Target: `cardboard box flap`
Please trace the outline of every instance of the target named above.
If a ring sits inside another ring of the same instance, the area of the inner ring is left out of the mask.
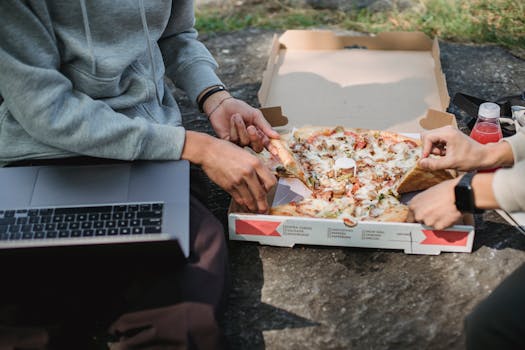
[[[275,127],[279,127],[284,126],[288,124],[288,118],[282,114],[282,110],[281,107],[276,106],[278,107],[272,107],[260,108],[261,111],[266,120],[270,123],[271,126]]]
[[[338,125],[376,129],[385,129],[403,132],[422,132],[419,120],[425,117],[428,109],[445,112],[450,100],[439,60],[439,46],[437,40],[433,41],[422,33],[406,32],[381,33],[373,37],[350,37],[340,36],[328,31],[302,31],[292,30],[274,38],[268,63],[258,95],[261,107],[280,106],[290,121],[289,128],[305,125]],[[370,49],[355,49],[364,46]]]
[[[415,50],[428,51],[432,49],[433,41],[423,33],[419,32],[387,32],[379,33],[374,36],[349,36],[337,35],[330,31],[289,30],[281,36],[280,40],[281,48],[297,50],[340,50],[346,48],[364,48],[372,50]]]

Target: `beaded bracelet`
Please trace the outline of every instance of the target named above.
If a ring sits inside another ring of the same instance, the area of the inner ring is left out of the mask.
[[[225,98],[220,101],[212,110],[208,115],[208,118],[211,118],[211,116],[223,103],[225,101],[229,99],[233,99],[233,96],[229,96]]]

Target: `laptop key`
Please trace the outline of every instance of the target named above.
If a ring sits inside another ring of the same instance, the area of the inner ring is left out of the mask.
[[[145,233],[148,234],[152,234],[161,233],[162,230],[161,226],[149,226],[145,228]]]
[[[15,211],[13,210],[6,210],[4,213],[4,218],[10,218],[15,216]]]
[[[155,210],[162,210],[163,206],[163,204],[161,203],[156,203],[152,204],[152,209]]]
[[[21,232],[25,233],[33,231],[32,230],[32,226],[34,225],[27,224],[26,225],[22,225],[21,228]]]
[[[52,217],[50,216],[42,216],[40,220],[40,223],[50,223],[52,219]]]
[[[8,227],[7,225],[0,225],[0,234],[4,234],[7,233]]]
[[[84,229],[90,229],[92,227],[92,223],[87,221],[83,222],[82,221],[81,228]]]
[[[9,238],[11,240],[20,240],[22,237],[23,236],[19,233],[12,233]]]
[[[33,239],[34,234],[31,232],[26,232],[22,234],[22,238],[25,239]]]
[[[128,228],[123,228],[119,229],[120,236],[121,235],[129,235],[130,233],[130,229]]]
[[[58,234],[58,232],[56,231],[49,231],[47,232],[46,233],[46,238],[57,238]]]
[[[28,220],[28,218],[26,217],[18,217],[16,221],[17,226],[18,225],[22,225],[27,224]]]
[[[4,233],[2,234],[0,234],[0,240],[9,240],[9,235]]]
[[[159,210],[155,211],[137,212],[137,218],[142,218],[140,219],[149,218],[158,218],[162,217],[162,211]]]
[[[127,209],[127,205],[118,205],[114,207],[114,211],[117,212],[125,212]]]
[[[35,232],[34,235],[34,239],[41,239],[45,238],[45,232],[41,231],[39,232]]]
[[[82,236],[86,237],[91,236],[92,236],[94,235],[94,231],[91,229],[84,229],[86,230],[82,230]]]
[[[142,221],[142,225],[145,226],[159,226],[161,223],[163,221],[159,218],[152,218],[150,219],[143,219]]]
[[[143,234],[143,230],[144,231],[142,227],[133,227],[132,230],[132,234],[136,235],[139,234]]]
[[[104,229],[96,229],[95,231],[95,235],[98,236],[105,236],[106,234],[106,230]]]
[[[18,233],[20,230],[21,226],[19,225],[10,225],[8,229],[8,232],[13,233]]]
[[[118,235],[118,229],[114,228],[111,228],[107,230],[108,235]]]
[[[94,221],[93,228],[98,229],[103,228],[104,226],[104,222],[102,221],[96,221],[95,223]]]
[[[5,217],[0,219],[0,225],[8,225],[15,224],[16,222],[16,218],[12,217]]]
[[[64,231],[59,231],[59,237],[61,238],[65,238],[70,236],[70,232],[68,231],[66,231],[62,230]]]
[[[80,228],[80,223],[76,222],[73,222],[69,224],[69,229],[72,230],[76,230]]]
[[[82,231],[78,230],[72,230],[71,233],[71,237],[81,237],[82,235]]]

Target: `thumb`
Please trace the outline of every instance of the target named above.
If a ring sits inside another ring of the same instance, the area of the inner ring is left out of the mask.
[[[424,158],[419,160],[418,165],[421,168],[427,170],[434,170],[445,169],[447,168],[441,158]]]

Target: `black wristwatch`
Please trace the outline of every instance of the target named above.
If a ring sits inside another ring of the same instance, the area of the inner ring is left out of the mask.
[[[456,207],[460,212],[477,213],[481,213],[484,211],[475,207],[474,195],[473,190],[471,185],[472,179],[476,172],[469,172],[464,175],[456,185],[454,190],[455,192],[455,203]]]

